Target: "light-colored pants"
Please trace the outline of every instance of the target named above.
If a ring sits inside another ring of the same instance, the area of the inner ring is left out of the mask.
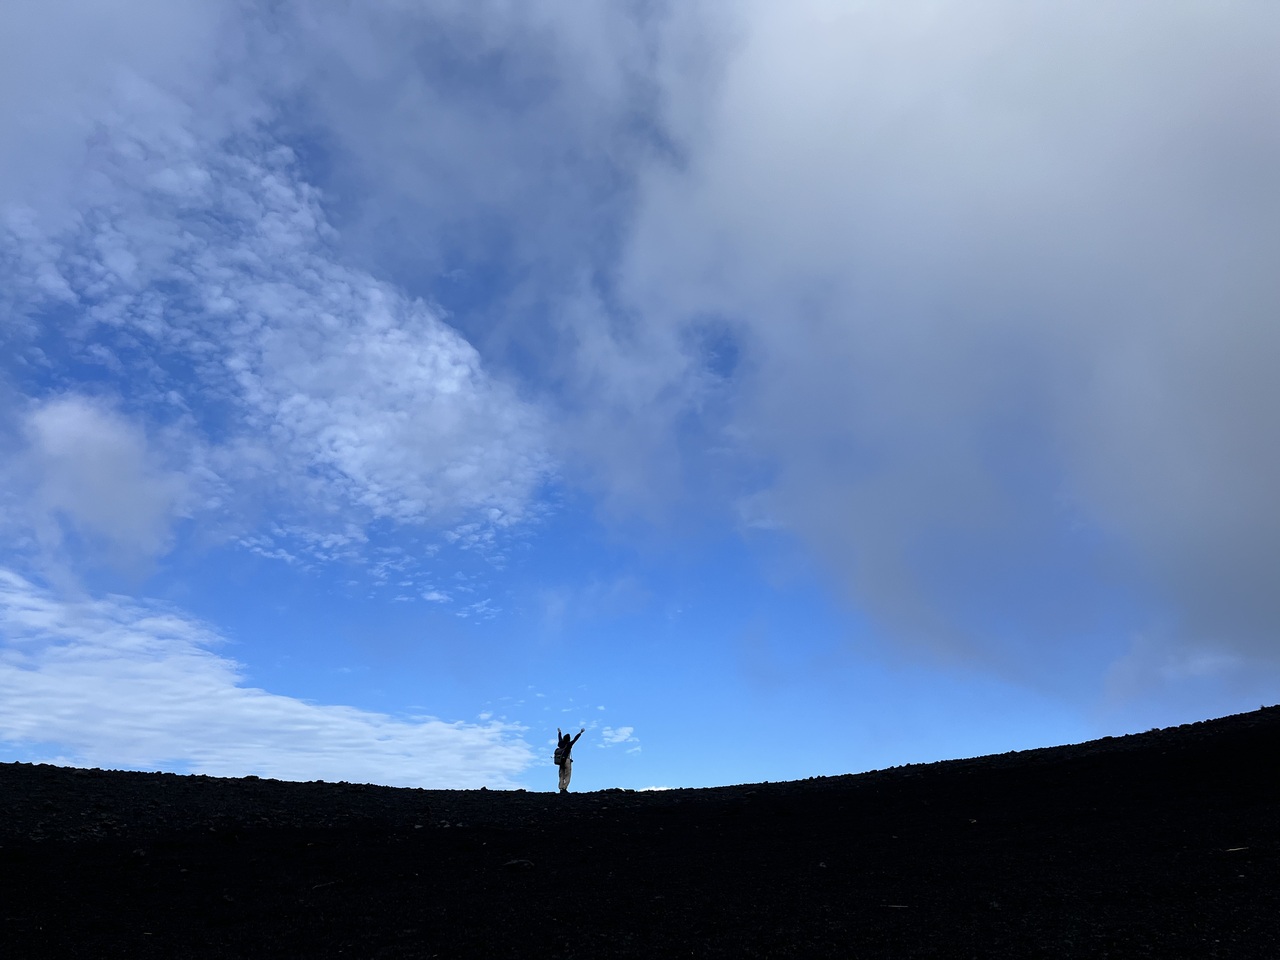
[[[570,782],[572,761],[571,758],[566,758],[560,766],[559,779],[559,788],[560,792],[566,792]]]

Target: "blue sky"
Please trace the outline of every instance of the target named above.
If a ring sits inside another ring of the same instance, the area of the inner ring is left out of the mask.
[[[295,3],[42,0],[0,10],[0,681],[0,759],[429,786],[552,789],[555,727],[588,730],[576,751],[575,788],[693,786],[805,777],[1069,742],[1257,708],[1280,691],[1280,285],[1280,13],[1272,3],[1125,3],[1056,9],[1019,3],[547,3],[373,1],[341,8]]]

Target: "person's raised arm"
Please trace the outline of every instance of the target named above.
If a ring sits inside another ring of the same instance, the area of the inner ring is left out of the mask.
[[[585,728],[580,728],[579,733],[572,738],[571,745],[576,744],[577,740],[582,736],[583,732],[585,732]]]

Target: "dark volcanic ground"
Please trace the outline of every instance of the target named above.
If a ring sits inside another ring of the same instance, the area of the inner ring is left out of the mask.
[[[612,791],[583,794],[412,790],[359,785],[220,779],[0,763],[0,950],[4,957],[752,957],[1097,957],[1280,958],[1280,706],[1224,719],[1080,745],[805,781],[651,793]]]

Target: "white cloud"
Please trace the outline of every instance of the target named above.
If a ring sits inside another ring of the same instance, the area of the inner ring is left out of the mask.
[[[260,775],[297,780],[343,780],[441,788],[510,787],[533,760],[521,727],[483,717],[480,724],[449,722],[430,717],[400,718],[344,706],[311,703],[244,685],[240,666],[215,650],[224,644],[211,629],[167,607],[115,597],[66,603],[9,570],[0,569],[0,739],[25,745],[38,756],[84,765],[135,768],[168,767],[220,776]]]
[[[639,752],[639,738],[634,735],[634,726],[625,726],[616,728],[606,726],[601,729],[601,748],[610,747],[622,744],[633,743],[638,746],[629,748],[627,752]]]
[[[482,620],[490,620],[496,617],[502,608],[497,607],[489,597],[467,605],[455,612],[456,616],[463,619],[475,618]]]
[[[67,534],[85,543],[92,560],[127,567],[153,560],[166,551],[172,536],[172,524],[188,505],[192,493],[186,476],[168,467],[141,427],[102,404],[81,396],[65,395],[33,406],[21,420],[25,441],[4,474],[22,496],[21,510],[11,506],[7,520],[11,529],[31,528],[43,554],[56,555]]]

